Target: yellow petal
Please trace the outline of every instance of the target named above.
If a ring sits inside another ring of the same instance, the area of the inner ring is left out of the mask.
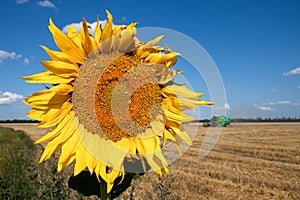
[[[49,100],[37,101],[29,103],[25,102],[24,103],[32,107],[40,110],[44,110],[48,112],[48,110],[57,108],[56,109],[61,107],[63,103],[69,101],[70,99],[67,95],[61,96],[63,95],[56,95],[54,96],[48,101]],[[47,103],[48,102],[50,103]]]
[[[28,105],[36,108],[39,109],[43,110],[51,108],[56,108],[61,106],[62,104],[70,99],[70,95],[66,94],[67,95],[60,95],[56,94],[56,92],[49,91],[49,90],[50,89],[42,91],[33,93],[32,95],[24,99],[23,102]]]
[[[134,41],[133,39],[135,35],[135,32],[132,30],[124,30],[124,31],[120,40],[119,49],[119,50],[123,52],[127,52],[134,48]]]
[[[47,144],[43,153],[41,157],[39,162],[43,162],[45,160],[49,159],[52,154],[57,151],[61,149],[62,148],[62,144],[70,138],[73,134],[75,130],[75,128],[74,123],[67,123],[62,132],[56,137]]]
[[[41,154],[41,159],[40,157],[39,163],[40,163],[50,158],[52,154],[56,152],[61,149],[61,144],[59,144],[54,147],[53,146],[48,144],[45,148],[42,155]]]
[[[121,32],[123,37],[123,31],[125,28],[125,26],[123,25],[118,25],[117,27],[116,25],[113,29],[112,34],[112,39],[111,37],[112,41],[112,50],[120,50],[119,47],[121,44],[122,39],[121,34]]]
[[[165,61],[163,61],[166,66],[170,68],[171,67],[175,65],[177,61],[177,56],[179,56],[182,54],[175,52],[171,52],[166,54],[163,56],[163,60]]]
[[[76,64],[73,60],[73,58],[69,55],[63,52],[54,51],[49,49],[46,47],[41,45],[41,46],[52,60],[55,61],[63,61],[63,62]]]
[[[68,37],[70,37],[74,42],[80,50],[81,52],[85,52],[84,51],[82,44],[82,41],[80,35],[77,31],[75,27],[71,24],[70,26],[69,24],[68,31]]]
[[[158,152],[154,153],[156,154],[149,154],[143,155],[147,161],[147,162],[154,171],[161,176],[162,176],[162,172],[161,170],[165,168],[166,168],[167,165],[165,159],[163,155]]]
[[[152,120],[154,121],[150,122],[150,125],[152,130],[154,134],[158,135],[162,135],[163,130],[164,132],[165,124],[162,122],[164,121]]]
[[[45,113],[48,111],[36,109],[32,108],[34,109],[32,109],[28,112],[27,117],[31,118],[32,119],[39,120],[37,121],[42,121],[44,119],[45,115]]]
[[[22,76],[21,78],[25,79],[26,82],[31,83],[42,83],[55,84],[64,83],[68,83],[74,80],[76,78],[74,77],[66,78],[59,76],[58,76],[51,72],[47,71],[48,72],[43,72],[36,74],[28,76]]]
[[[66,115],[66,116],[53,130],[49,132],[41,138],[34,143],[38,144],[44,142],[49,141],[56,137],[60,134],[64,134],[65,131],[68,131],[68,129],[73,122],[74,118],[74,112],[70,112],[70,113]]]
[[[213,106],[214,104],[210,102],[208,102],[201,100],[192,99],[184,98],[170,97],[171,100],[172,98],[172,106],[173,106],[177,109],[184,110],[191,109],[189,110],[194,109],[198,106]]]
[[[92,51],[95,51],[95,53],[98,53],[97,44],[93,36],[91,35],[89,35],[89,36],[91,43],[92,47]]]
[[[160,42],[164,37],[165,36],[160,36],[150,41],[145,44],[141,45],[137,50],[137,55],[141,57],[142,58],[143,58],[149,55],[148,53],[145,54],[143,53],[148,51],[148,49],[150,49],[156,44]]]
[[[73,86],[69,84],[60,84],[55,86],[54,86],[46,90],[41,91],[33,93],[32,95],[26,98],[29,102],[37,100],[49,99],[49,100],[55,95],[66,95],[70,93],[73,89]]]
[[[133,33],[136,34],[136,26],[138,23],[139,22],[135,22],[133,23],[132,23],[126,26],[126,30],[130,30],[129,31],[131,30],[135,32]]]
[[[97,178],[99,175],[103,178],[101,179],[104,179],[107,184],[108,180],[108,179],[106,171],[106,165],[102,164],[102,162],[97,162],[97,166],[96,166],[94,171],[96,171],[94,172],[98,175]],[[100,181],[100,179],[97,180]]]
[[[103,29],[102,36],[101,35],[102,47],[104,52],[110,52],[111,48],[111,43],[112,29],[112,25],[113,21],[112,16],[108,10],[106,10],[107,14],[107,18],[108,18],[106,23]]]
[[[159,43],[165,36],[163,35],[161,36],[159,36],[152,40],[147,42],[147,43],[141,46],[141,48],[150,48]]]
[[[168,86],[167,86],[162,89],[162,93],[166,95],[177,95],[189,98],[197,98],[203,96],[203,93],[198,93],[194,92],[191,90],[183,86],[179,85],[170,85]]]
[[[97,17],[97,23],[94,33],[94,38],[97,45],[99,46],[100,42],[101,44],[101,39],[102,31],[100,25],[99,19]]]
[[[73,155],[67,156],[65,161],[58,161],[57,171],[59,172],[66,166],[70,165],[75,159],[75,154],[71,154]],[[63,148],[65,146],[62,146],[62,150]]]
[[[136,149],[135,145],[134,140],[131,136],[130,138],[123,138],[115,143],[118,148],[120,148],[125,149],[123,150],[129,153],[135,154],[136,153]]]
[[[173,133],[172,133],[167,129],[165,129],[164,132],[164,139],[168,139],[172,141],[176,141],[175,137],[174,137]]]
[[[52,92],[46,90],[42,91],[36,92],[24,99],[24,103],[30,106],[32,105],[39,104],[48,104],[50,100],[54,97],[55,93],[53,92]],[[55,104],[59,102],[60,103],[64,101],[55,101]],[[58,100],[60,100],[60,96],[59,95]]]
[[[114,184],[112,183],[107,183],[107,192],[108,194],[111,190]]]
[[[112,31],[112,35],[120,35],[123,30],[125,27],[124,25],[118,25],[114,27]]]
[[[85,169],[86,165],[85,160],[86,162],[85,157],[86,151],[87,151],[83,145],[82,143],[77,150],[76,153],[76,162],[74,168],[74,176],[78,175],[79,173]]]
[[[97,160],[88,152],[90,151],[86,151],[86,156],[85,154],[86,160],[86,164],[90,172],[92,173],[97,165]]]
[[[166,127],[171,129],[176,135],[175,136],[176,139],[185,143],[189,145],[192,145],[192,142],[186,131],[184,129],[180,123],[178,123],[171,121],[167,121],[166,126]]]
[[[177,61],[177,58],[175,57],[172,59],[168,60],[167,64],[166,62],[167,67],[169,67],[169,68],[175,65]],[[165,47],[167,54],[172,53],[173,53],[169,47],[167,46]],[[178,55],[180,55],[179,53]]]
[[[62,106],[61,108],[53,108],[49,110],[45,116],[45,118],[36,126],[41,127],[51,127],[56,125],[60,123],[66,116],[71,111],[72,107],[72,103],[68,102],[65,102]]]
[[[121,174],[122,173],[118,170],[113,169],[108,173],[107,174],[107,192],[108,194],[111,190],[114,184],[115,179],[119,177]]]
[[[75,154],[78,147],[81,141],[80,140],[78,136],[75,131],[73,135],[62,145],[61,153],[58,162],[58,171],[59,171],[66,166],[75,159]]]
[[[185,122],[191,122],[196,120],[196,119],[184,113],[176,114],[178,113],[168,112],[166,114],[168,120],[173,121],[180,123]]]
[[[161,169],[165,169],[167,165],[167,163],[163,155],[161,154],[160,143],[159,139],[157,135],[155,135],[151,137],[141,138],[136,138],[135,141],[137,150],[139,154],[147,160],[147,162],[153,170],[157,173],[161,175]],[[166,171],[168,171],[167,168]]]
[[[155,53],[150,53],[145,59],[146,62],[150,61],[150,63],[162,64],[167,66],[168,67],[172,66],[176,63],[177,59],[176,57],[180,55],[179,53],[173,52],[166,54],[161,53],[163,52],[153,52]]]
[[[162,53],[154,53],[150,54],[147,58],[146,56],[145,61],[150,61],[152,63],[160,64],[164,64],[163,59],[164,54]],[[149,57],[151,58],[148,58]]]
[[[53,143],[51,140],[51,142],[47,144],[41,157],[39,161],[40,163],[50,158],[53,153],[61,149],[62,145],[61,143]]]
[[[82,27],[80,33],[80,37],[81,35],[82,42],[85,52],[86,56],[87,55],[93,50],[92,44],[88,30],[88,27],[85,19],[83,17],[82,20]]]
[[[50,18],[49,26],[49,30],[50,30],[52,34],[56,44],[61,51],[72,56],[75,62],[78,63],[82,63],[85,57],[85,54],[79,46],[69,37],[54,25],[51,19]]]
[[[68,63],[60,61],[41,61],[41,64],[47,69],[53,73],[59,76],[68,78],[71,77],[75,77],[77,74],[78,70],[78,66],[73,64]]]
[[[166,72],[160,75],[158,81],[159,79],[158,83],[163,85],[164,84],[165,84],[172,80],[177,74],[181,74],[183,72],[180,70],[175,70],[177,71],[172,71]]]
[[[160,150],[160,147],[159,140],[158,136],[154,135],[152,137],[148,137],[138,138],[140,137],[135,138],[136,147],[139,154],[150,154]]]
[[[121,43],[117,46],[119,46],[118,50],[125,52],[128,52],[134,49],[135,45],[135,42],[134,37],[136,33],[136,29],[135,27],[137,23],[136,22],[131,24],[127,26],[126,26],[125,30],[122,33],[122,38],[121,36],[119,43]]]
[[[161,51],[162,50],[152,47],[154,48],[149,48],[137,49],[137,52],[140,52],[140,58],[145,58],[151,54],[152,53],[160,53]]]
[[[73,89],[73,86],[69,84],[60,84],[58,85],[53,87],[49,89],[48,90],[52,92],[54,92],[58,95],[66,95],[70,93]]]

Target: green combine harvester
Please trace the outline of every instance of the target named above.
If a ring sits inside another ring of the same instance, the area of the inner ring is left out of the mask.
[[[216,117],[218,116],[213,116],[210,121],[211,122],[203,123],[204,128],[205,127],[228,127],[231,122],[231,119],[229,118],[227,118],[223,116]]]

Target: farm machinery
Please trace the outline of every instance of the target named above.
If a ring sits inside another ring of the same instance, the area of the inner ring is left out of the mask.
[[[207,122],[203,123],[203,126],[206,127],[228,127],[231,122],[231,119],[229,118],[227,118],[223,116],[213,116],[210,121],[211,122]]]

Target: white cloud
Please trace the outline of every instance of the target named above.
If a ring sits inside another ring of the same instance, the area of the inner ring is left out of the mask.
[[[289,104],[292,102],[285,100],[281,101],[275,102],[262,103],[259,105],[268,106],[280,105],[285,104]]]
[[[21,58],[23,56],[18,54],[17,54],[14,52],[10,52],[2,50],[0,50],[0,63],[1,65],[4,61],[4,60],[8,59],[17,60]]]
[[[297,68],[284,73],[282,74],[285,76],[293,75],[300,74],[300,67]]]
[[[79,32],[80,32],[81,27],[82,29],[82,22],[77,22],[79,23],[73,23],[65,25],[62,30],[65,33],[69,32],[68,31],[69,26],[72,25],[74,26],[78,33]],[[97,22],[93,22],[91,23],[87,22],[87,23],[91,28],[89,30],[90,34],[94,35],[92,34],[94,34],[95,27],[96,29]],[[101,20],[99,21],[101,26],[104,27],[104,23],[105,24],[107,20],[103,20],[102,22]]]
[[[273,111],[277,109],[267,106],[257,106],[258,109],[265,111]]]
[[[273,111],[278,109],[274,108],[274,106],[279,105],[293,105],[290,101],[286,100],[282,100],[284,101],[271,102],[258,104],[254,104],[253,106],[261,110],[266,111]]]
[[[54,4],[51,2],[47,0],[43,0],[45,1],[38,1],[37,4],[41,7],[51,8],[55,8],[56,7],[55,4]]]
[[[284,101],[279,101],[278,104],[290,104],[291,102],[286,100]]]
[[[300,89],[300,86],[297,86],[298,89]]]
[[[22,95],[16,93],[8,92],[1,92],[0,90],[0,105],[5,104],[11,104],[15,102],[24,98]]]
[[[275,105],[277,103],[273,102],[269,102],[267,103],[263,103],[260,105]]]
[[[29,0],[16,0],[16,4],[18,4],[18,5],[27,3]]]
[[[28,65],[30,61],[28,60],[30,59],[26,58],[24,60],[24,64],[27,65]]]
[[[225,110],[229,110],[230,109],[230,105],[226,102],[224,106],[225,108]]]

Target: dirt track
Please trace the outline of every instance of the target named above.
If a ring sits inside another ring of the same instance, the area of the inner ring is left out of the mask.
[[[35,127],[34,124],[28,123],[0,123],[0,127],[1,127],[11,128],[15,130],[20,130],[24,132],[34,141],[35,141],[41,137],[42,136],[46,134],[49,129],[43,129]]]

